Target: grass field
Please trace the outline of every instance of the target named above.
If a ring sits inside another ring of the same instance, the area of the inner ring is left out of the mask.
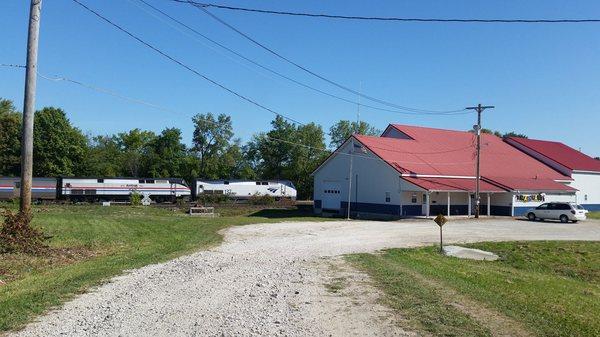
[[[20,254],[0,254],[0,332],[18,328],[38,315],[74,296],[126,270],[166,260],[220,243],[222,237],[216,232],[228,226],[298,219],[311,219],[310,214],[293,210],[260,210],[241,207],[217,209],[223,216],[215,218],[191,217],[167,208],[116,206],[111,207],[67,205],[36,206],[34,224],[44,228],[44,233],[50,236],[49,243],[53,251],[51,255],[34,257]]]
[[[600,219],[600,212],[596,211],[597,212],[591,212],[587,214],[588,218],[595,219]]]
[[[477,243],[468,246],[495,252],[502,258],[497,261],[473,261],[441,256],[435,247],[412,249],[390,249],[379,255],[369,254],[349,255],[348,259],[372,276],[376,284],[386,295],[384,301],[394,309],[410,327],[437,336],[486,336],[499,335],[522,336],[600,336],[600,242],[504,242],[500,243]]]

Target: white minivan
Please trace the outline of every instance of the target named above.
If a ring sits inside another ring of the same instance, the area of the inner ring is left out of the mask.
[[[549,203],[545,203],[535,208],[528,209],[525,216],[531,221],[549,219],[559,220],[564,223],[571,221],[576,222],[580,220],[586,220],[586,215],[587,211],[581,206],[573,203],[559,202],[553,202]]]

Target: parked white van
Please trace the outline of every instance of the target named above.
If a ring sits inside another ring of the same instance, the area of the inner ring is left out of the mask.
[[[573,203],[559,202],[553,202],[551,203],[544,203],[537,207],[527,210],[526,216],[530,221],[550,219],[559,220],[563,223],[566,223],[570,221],[576,222],[580,220],[586,220],[586,215],[587,211],[581,206]]]

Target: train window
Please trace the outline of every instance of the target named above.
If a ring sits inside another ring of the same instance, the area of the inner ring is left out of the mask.
[[[268,182],[264,181],[263,183],[262,181],[262,185],[268,185]]]
[[[144,179],[139,179],[139,183],[144,183],[145,182]]]
[[[97,182],[100,183],[104,183],[104,179],[97,179]]]
[[[261,182],[257,181],[256,184],[257,185],[261,185]]]
[[[155,180],[151,179],[147,179],[146,182],[148,184],[154,184],[155,182]]]
[[[229,185],[229,181],[224,181],[225,186],[226,185]]]

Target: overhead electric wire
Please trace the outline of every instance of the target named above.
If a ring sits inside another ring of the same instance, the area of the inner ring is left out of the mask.
[[[38,71],[37,75],[46,80],[53,82],[66,82],[77,85],[90,90],[105,94],[140,105],[147,106],[159,110],[187,117],[188,115],[179,111],[140,99],[121,94],[111,89],[100,87],[77,80],[62,76],[48,76],[43,74]],[[333,151],[304,144],[285,140],[269,136],[261,132],[258,137],[264,137],[273,141],[285,143],[323,152],[328,154],[337,153],[343,155],[351,155],[373,160],[384,161],[380,158],[354,154],[346,153],[338,149]],[[421,154],[439,154],[459,151],[473,146],[470,146],[438,152],[415,152],[401,151],[389,148],[383,148],[375,146],[369,146],[374,148],[399,153],[416,155]],[[439,165],[451,166],[472,163],[472,160],[467,162],[459,162],[439,163]],[[27,68],[23,65],[9,64],[1,63],[0,66],[14,68]],[[424,162],[396,161],[404,164],[427,165],[431,164]],[[218,125],[217,122],[203,118],[200,119],[213,125]]]
[[[234,95],[258,107],[297,124],[304,125],[303,123],[299,121],[278,112],[257,102],[252,99],[237,92],[210,78],[184,63],[135,35],[119,25],[77,0],[71,0],[83,8],[114,27],[149,48],[166,58],[209,82]]]
[[[225,50],[250,63],[279,77],[313,91],[344,102],[359,106],[376,110],[401,114],[410,115],[422,115],[422,113],[416,112],[389,109],[365,104],[342,97],[314,87],[294,79],[247,57],[240,53],[205,35],[194,28],[144,0],[137,0],[174,22],[190,31],[208,41]],[[435,114],[445,116],[446,115],[450,116],[462,114],[469,114],[473,111],[461,110],[454,113]]]
[[[600,23],[600,19],[484,19],[462,18],[421,18],[399,17],[356,16],[340,15],[321,13],[300,12],[282,11],[230,6],[217,4],[183,0],[170,0],[170,1],[182,3],[192,3],[199,6],[238,11],[290,16],[295,16],[330,19],[352,20],[375,21],[419,22],[456,23],[549,23]]]
[[[458,113],[463,113],[466,109],[460,109],[444,111],[440,111],[415,108],[400,105],[367,95],[339,83],[315,72],[300,64],[284,56],[248,35],[215,15],[200,5],[191,1],[180,1],[194,7],[208,15],[218,22],[240,35],[254,44],[282,60],[313,76],[318,78],[334,86],[358,96],[362,97],[371,101],[397,109],[415,112],[423,114],[438,115]]]

